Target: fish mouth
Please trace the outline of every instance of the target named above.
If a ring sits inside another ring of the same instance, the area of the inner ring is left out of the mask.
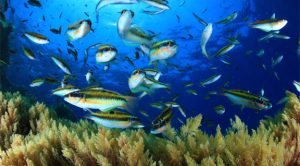
[[[178,47],[179,46],[175,45],[171,47],[174,51],[177,51]]]

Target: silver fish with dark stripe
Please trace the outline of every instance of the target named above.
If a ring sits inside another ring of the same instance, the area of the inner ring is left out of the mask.
[[[165,132],[170,124],[173,114],[171,105],[170,107],[166,107],[162,113],[156,118],[152,121],[152,127],[150,132],[153,134],[159,134]]]
[[[129,114],[129,113],[118,111],[120,110],[111,110],[113,111],[105,112],[95,112],[90,115],[85,118],[87,118],[95,122],[96,123],[108,128],[123,128],[121,129],[132,127],[137,128],[141,128],[145,126],[141,124],[138,118],[138,117]]]

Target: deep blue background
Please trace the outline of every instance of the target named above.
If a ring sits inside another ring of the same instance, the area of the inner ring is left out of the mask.
[[[296,91],[292,84],[293,80],[300,80],[299,71],[299,56],[297,52],[299,36],[299,1],[295,0],[209,0],[187,0],[183,6],[179,8],[180,0],[170,0],[170,10],[158,15],[153,16],[144,14],[141,10],[148,9],[146,5],[141,3],[134,5],[111,5],[100,10],[100,23],[95,23],[95,8],[97,0],[77,1],[41,0],[42,8],[29,6],[25,7],[26,0],[10,1],[10,5],[16,12],[12,14],[10,9],[6,14],[7,18],[14,24],[14,31],[11,36],[11,48],[16,50],[18,54],[10,57],[13,64],[7,69],[8,79],[22,90],[26,89],[28,94],[36,97],[38,101],[42,101],[53,105],[65,102],[60,98],[51,96],[51,90],[58,86],[46,85],[36,88],[30,88],[29,85],[33,79],[47,76],[51,76],[61,80],[64,73],[55,65],[48,55],[57,54],[67,61],[77,78],[72,84],[82,87],[88,86],[84,76],[89,69],[94,69],[96,79],[100,81],[103,87],[125,94],[129,94],[128,81],[129,74],[137,68],[148,67],[148,58],[145,57],[135,61],[136,68],[122,59],[126,56],[134,57],[135,47],[125,45],[118,36],[116,25],[121,9],[131,9],[136,13],[132,22],[146,30],[150,30],[159,34],[156,40],[172,39],[176,41],[180,48],[176,56],[168,61],[177,65],[185,72],[180,72],[170,66],[159,66],[163,74],[160,81],[171,85],[172,95],[161,89],[153,94],[142,99],[139,103],[141,109],[148,111],[151,117],[147,118],[137,114],[148,125],[161,111],[148,106],[151,102],[170,101],[174,94],[180,94],[178,101],[187,113],[188,117],[194,116],[201,113],[204,118],[203,129],[209,133],[213,133],[217,124],[221,125],[223,132],[228,127],[232,118],[237,115],[251,128],[257,127],[259,121],[267,115],[272,116],[283,107],[275,105],[284,95],[285,90]],[[201,33],[204,27],[192,16],[192,11],[208,22],[216,22],[232,13],[236,10],[239,14],[235,21],[225,25],[214,25],[213,34],[207,45],[208,52],[211,56],[219,49],[227,44],[226,37],[232,37],[240,32],[239,41],[242,43],[229,52],[231,65],[226,65],[216,59],[208,60],[201,55],[200,46]],[[241,112],[239,107],[233,106],[224,96],[214,96],[207,100],[203,99],[207,92],[219,90],[229,80],[229,89],[239,89],[248,90],[257,94],[264,88],[266,97],[274,104],[271,110],[258,112],[251,109],[245,109]],[[103,71],[103,65],[97,65],[93,56],[89,58],[89,67],[82,68],[84,49],[90,45],[99,42],[115,45],[120,53],[116,64],[112,64],[110,70],[106,72]],[[266,33],[261,31],[247,28],[250,22],[271,18],[272,13],[276,13],[276,18],[283,18],[288,20],[287,26],[281,30],[281,33],[290,36],[290,40],[271,39],[268,43],[256,41]],[[68,25],[82,19],[91,19],[94,31],[82,39],[72,42],[79,53],[79,61],[75,62],[72,56],[67,54],[66,31]],[[33,31],[47,36],[52,42],[47,45],[37,45],[21,37],[25,31]],[[199,82],[215,74],[222,74],[222,78],[217,82],[204,88],[199,86]],[[30,60],[23,55],[22,46],[30,47],[38,57],[36,61]],[[283,61],[272,70],[271,66],[271,57],[284,56]],[[213,107],[220,104],[224,105],[226,109],[225,114],[220,116],[213,111]],[[177,110],[171,124],[177,128],[180,124],[176,118],[184,119]],[[49,28],[57,28],[62,25],[62,35],[56,35],[50,32]],[[66,103],[80,117],[85,113],[81,110]],[[199,93],[198,97],[184,92],[188,89],[195,89]],[[265,55],[261,57],[255,56],[260,49],[265,49]],[[194,86],[189,88],[182,87],[187,82],[194,82]],[[275,70],[281,80],[277,80],[273,73]],[[209,70],[212,66],[217,66],[218,70]],[[252,50],[253,54],[245,55],[248,50]],[[57,48],[63,50],[64,54],[59,54]],[[262,69],[262,64],[267,65],[267,70]],[[29,19],[24,24],[20,21],[25,19]],[[44,56],[39,56],[37,52],[42,52]],[[180,18],[180,22],[176,19],[177,14]],[[41,20],[44,14],[46,21]],[[88,13],[89,17],[85,16],[84,12]],[[62,12],[62,19],[58,18]],[[190,33],[194,38],[189,38]],[[188,38],[183,41],[182,37]],[[250,20],[244,22],[245,18]]]

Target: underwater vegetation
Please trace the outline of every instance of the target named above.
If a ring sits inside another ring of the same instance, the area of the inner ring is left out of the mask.
[[[237,115],[231,122],[231,126],[224,136],[221,132],[221,128],[217,126],[215,135],[209,135],[199,129],[201,125],[202,115],[187,119],[186,123],[177,131],[170,127],[166,132],[164,137],[160,137],[150,134],[142,129],[135,130],[129,129],[123,130],[113,129],[107,129],[88,122],[84,119],[77,122],[59,118],[54,110],[39,102],[33,103],[27,98],[17,93],[8,93],[0,92],[0,165],[90,165],[126,165],[130,166],[143,165],[245,165],[285,165],[289,166],[300,165],[300,102],[298,97],[290,92],[286,92],[288,100],[280,116],[274,120],[261,121],[259,126],[256,130],[248,131],[247,127]]]

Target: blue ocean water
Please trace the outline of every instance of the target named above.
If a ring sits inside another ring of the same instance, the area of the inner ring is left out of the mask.
[[[175,40],[179,47],[177,54],[168,60],[168,65],[160,64],[159,69],[163,74],[160,79],[161,82],[169,84],[171,88],[170,93],[165,90],[158,90],[151,94],[138,101],[139,108],[147,111],[150,117],[144,117],[140,114],[136,113],[144,123],[149,125],[154,118],[159,114],[161,110],[150,107],[152,102],[170,102],[175,94],[179,95],[177,102],[183,107],[189,118],[198,114],[203,114],[203,122],[202,129],[210,133],[214,133],[216,125],[220,125],[224,131],[230,124],[230,119],[237,115],[251,128],[256,128],[260,120],[267,116],[274,116],[284,105],[275,105],[284,95],[285,89],[297,93],[292,80],[300,80],[299,56],[297,52],[299,45],[299,1],[293,0],[282,1],[278,0],[209,0],[184,0],[169,0],[170,9],[160,14],[154,15],[145,14],[142,10],[149,9],[148,5],[144,3],[125,5],[110,5],[101,9],[99,13],[99,23],[96,22],[95,6],[99,2],[95,0],[75,1],[41,0],[42,8],[29,5],[26,0],[9,1],[10,9],[4,14],[13,25],[13,31],[10,36],[10,47],[17,51],[17,55],[9,57],[12,64],[7,69],[7,75],[10,82],[22,91],[26,90],[26,94],[34,96],[37,100],[52,105],[63,103],[70,107],[79,118],[86,114],[83,110],[66,103],[61,98],[51,95],[51,91],[59,85],[44,85],[32,88],[28,86],[34,79],[42,77],[53,77],[61,81],[64,74],[53,62],[49,56],[55,54],[67,61],[77,79],[71,83],[83,88],[88,86],[85,76],[88,70],[93,69],[95,78],[100,82],[102,87],[124,94],[129,94],[128,79],[133,70],[140,68],[154,68],[150,64],[147,56],[134,61],[134,66],[123,59],[126,55],[134,60],[135,46],[125,44],[118,35],[116,24],[120,16],[120,12],[125,9],[134,11],[133,23],[146,30],[152,31],[157,34],[156,41],[168,39]],[[207,45],[207,49],[210,55],[214,55],[217,51],[228,43],[225,37],[233,37],[239,34],[238,39],[241,43],[228,53],[230,65],[226,65],[216,58],[208,59],[202,55],[200,47],[200,39],[204,26],[197,21],[192,14],[194,12],[207,22],[214,23],[228,16],[234,11],[238,12],[238,18],[227,24],[222,25],[213,24],[213,33]],[[258,95],[263,87],[266,96],[273,105],[272,109],[264,111],[257,111],[248,108],[242,109],[238,106],[234,106],[225,96],[215,95],[206,100],[205,97],[209,91],[219,91],[222,87],[229,89],[242,89]],[[266,33],[256,29],[249,28],[249,24],[257,20],[269,19],[274,12],[277,18],[287,19],[289,23],[279,32],[292,38],[288,40],[274,39],[264,42],[257,42]],[[119,54],[116,60],[107,71],[103,71],[104,64],[96,64],[95,58],[91,55],[86,66],[82,67],[85,49],[95,43],[113,44],[118,50]],[[67,53],[67,37],[66,32],[69,25],[83,19],[91,19],[93,32],[91,32],[83,38],[72,42],[78,53],[78,61],[74,60],[73,56]],[[29,41],[22,36],[27,30],[45,35],[50,39],[50,43],[46,45],[38,45]],[[198,86],[200,82],[215,74],[222,74],[221,79],[214,83],[205,87]],[[23,46],[30,48],[37,56],[36,60],[29,60],[22,51]],[[174,111],[172,126],[177,127],[181,125],[177,119],[186,120],[178,111]],[[272,70],[271,66],[271,57],[275,58],[280,55],[284,56],[283,61]],[[222,104],[227,110],[222,116],[213,111],[214,106]],[[62,33],[58,35],[51,32],[50,28],[57,28],[62,26]],[[262,49],[266,52],[261,58],[255,55]],[[185,90],[197,90],[198,96],[190,94]],[[194,82],[193,86],[187,88],[183,86],[188,82]],[[228,86],[224,87],[224,83],[229,82]],[[279,79],[275,77],[274,72],[278,75]],[[56,49],[62,49],[62,54]],[[218,68],[212,71],[213,66]],[[266,70],[261,66],[265,64]],[[178,66],[178,68],[171,67],[174,65]]]

